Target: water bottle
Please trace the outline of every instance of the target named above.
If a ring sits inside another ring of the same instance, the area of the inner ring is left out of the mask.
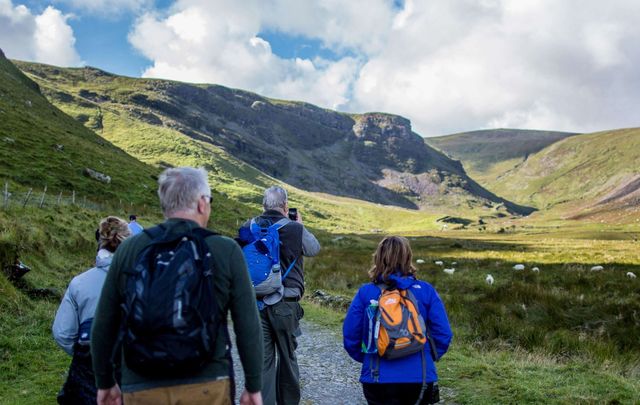
[[[377,300],[371,299],[369,304],[367,307],[365,312],[367,316],[367,322],[364,339],[362,343],[362,352],[367,353],[377,353],[377,345],[379,326],[379,305]]]

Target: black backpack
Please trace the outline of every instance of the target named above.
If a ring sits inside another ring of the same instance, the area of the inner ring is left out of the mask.
[[[144,231],[152,238],[150,245],[145,248],[137,259],[134,268],[124,271],[127,275],[125,295],[123,305],[122,345],[126,364],[130,369],[142,375],[162,377],[197,373],[212,358],[217,328],[221,322],[218,318],[219,308],[214,296],[212,279],[214,270],[212,257],[204,238],[215,234],[203,228],[196,228],[187,233],[170,237],[161,225]]]

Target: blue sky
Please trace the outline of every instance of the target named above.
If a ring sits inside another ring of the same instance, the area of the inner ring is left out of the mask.
[[[11,58],[68,66],[90,65],[121,75],[219,84],[249,90],[271,97],[306,101],[327,108],[353,112],[380,111],[403,115],[411,120],[416,133],[429,136],[486,128],[504,127],[587,132],[640,125],[635,106],[640,105],[640,54],[636,51],[640,36],[636,16],[640,14],[640,1],[614,0],[604,8],[599,0],[426,0],[317,0],[0,0],[0,47]]]

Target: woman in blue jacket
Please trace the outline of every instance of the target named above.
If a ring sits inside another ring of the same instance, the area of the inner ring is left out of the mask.
[[[343,325],[344,348],[352,358],[362,364],[360,381],[363,385],[364,395],[370,405],[383,404],[427,404],[439,402],[435,362],[446,352],[453,336],[442,301],[435,290],[429,283],[416,279],[416,270],[412,263],[412,251],[408,240],[402,237],[392,236],[383,239],[379,244],[373,258],[374,264],[368,273],[372,281],[362,286],[354,297]],[[425,321],[427,330],[431,338],[431,345],[428,341],[422,350],[404,357],[393,359],[388,359],[379,356],[377,352],[365,353],[363,345],[370,327],[371,306],[377,304],[382,291],[381,286],[386,289],[410,290],[416,299],[419,311]]]

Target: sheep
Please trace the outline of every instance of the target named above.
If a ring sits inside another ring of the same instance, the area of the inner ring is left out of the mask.
[[[522,264],[517,264],[513,266],[513,269],[517,271],[521,271],[525,269],[525,266]]]
[[[539,273],[540,269],[537,267],[533,267],[532,270],[532,272]]]
[[[453,266],[457,265],[457,262],[452,262],[451,265]]]
[[[626,275],[629,279],[635,279],[638,277],[632,272],[627,272]]]
[[[454,274],[455,270],[454,268],[445,268],[444,271],[445,273],[450,275]]]
[[[417,259],[416,262],[418,264],[423,264],[426,262],[422,259]]]
[[[443,264],[443,261],[435,261],[434,263],[436,264],[434,265],[443,266],[444,262]]]
[[[485,280],[485,282],[489,285],[493,285],[494,281],[494,279],[492,275],[490,274],[488,274]]]
[[[597,265],[599,266],[595,266],[591,267],[590,271],[601,271],[605,268],[603,266]]]

